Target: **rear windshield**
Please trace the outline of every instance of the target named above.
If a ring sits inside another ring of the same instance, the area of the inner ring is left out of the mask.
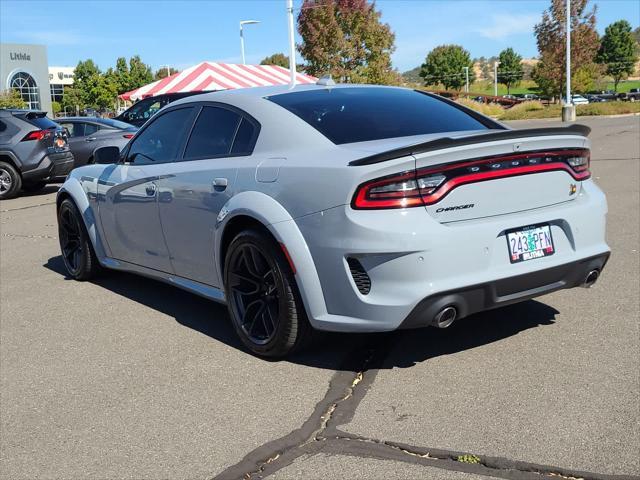
[[[136,128],[129,124],[121,121],[108,118],[101,118],[94,120],[97,122],[105,125],[111,128],[127,130],[125,129],[132,129]]]
[[[38,128],[42,130],[54,129],[59,128],[59,125],[54,122],[50,119],[42,114],[28,113],[24,115],[20,115],[25,120]]]
[[[456,131],[483,130],[491,127],[464,111],[440,99],[414,90],[387,88],[353,87],[355,88],[338,88],[287,93],[266,97],[296,115],[311,125],[336,144],[340,144],[417,135]]]

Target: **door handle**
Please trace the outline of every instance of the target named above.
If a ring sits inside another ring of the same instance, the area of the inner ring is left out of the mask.
[[[212,183],[214,190],[219,192],[223,191],[227,188],[228,184],[228,180],[229,179],[220,177],[221,178],[215,178]]]
[[[152,183],[153,184],[147,184],[145,188],[147,196],[151,196],[150,197],[155,196],[157,189],[156,185]]]
[[[84,140],[87,142],[91,142],[96,140],[98,138],[94,137],[89,137]]]

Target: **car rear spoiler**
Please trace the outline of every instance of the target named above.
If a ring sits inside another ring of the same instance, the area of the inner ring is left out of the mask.
[[[369,156],[349,162],[349,166],[358,166],[369,165],[407,156],[440,150],[455,147],[489,142],[493,141],[514,139],[532,137],[551,136],[578,135],[587,137],[591,131],[590,127],[578,124],[574,124],[566,127],[552,127],[528,129],[518,129],[492,130],[486,133],[472,135],[452,138],[446,137],[394,149]]]

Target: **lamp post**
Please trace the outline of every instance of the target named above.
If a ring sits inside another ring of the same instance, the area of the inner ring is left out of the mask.
[[[465,88],[465,92],[468,93],[469,93],[469,67],[467,66],[468,67],[464,67],[466,80]]]
[[[576,120],[575,106],[573,103],[571,93],[571,0],[566,0],[566,77],[566,95],[564,104],[562,107],[562,122],[571,122]]]
[[[245,64],[245,54],[244,47],[243,26],[245,25],[252,24],[256,24],[260,23],[260,21],[254,20],[245,20],[239,22],[240,28],[240,36],[241,54],[242,64]]]
[[[290,76],[289,88],[291,89],[295,87],[296,83],[296,64],[295,45],[293,11],[293,0],[286,0],[286,6],[288,26],[289,46],[289,60],[290,66],[289,70]]]
[[[498,66],[500,63],[499,61],[495,61],[494,64],[494,96],[497,97],[498,95],[498,70]]]

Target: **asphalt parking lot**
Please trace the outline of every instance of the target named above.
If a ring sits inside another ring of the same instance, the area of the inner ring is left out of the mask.
[[[225,478],[431,478],[436,479],[525,478],[627,478],[640,475],[640,367],[639,294],[640,116],[613,118],[579,119],[592,128],[592,172],[609,197],[608,238],[613,254],[602,278],[593,288],[562,291],[532,301],[466,319],[443,331],[429,329],[380,335],[326,335],[307,352],[279,362],[263,361],[245,352],[233,333],[224,307],[155,281],[112,272],[89,284],[66,279],[58,246],[54,204],[56,185],[42,193],[0,202],[0,479]],[[561,125],[550,121],[512,122],[517,127]]]

